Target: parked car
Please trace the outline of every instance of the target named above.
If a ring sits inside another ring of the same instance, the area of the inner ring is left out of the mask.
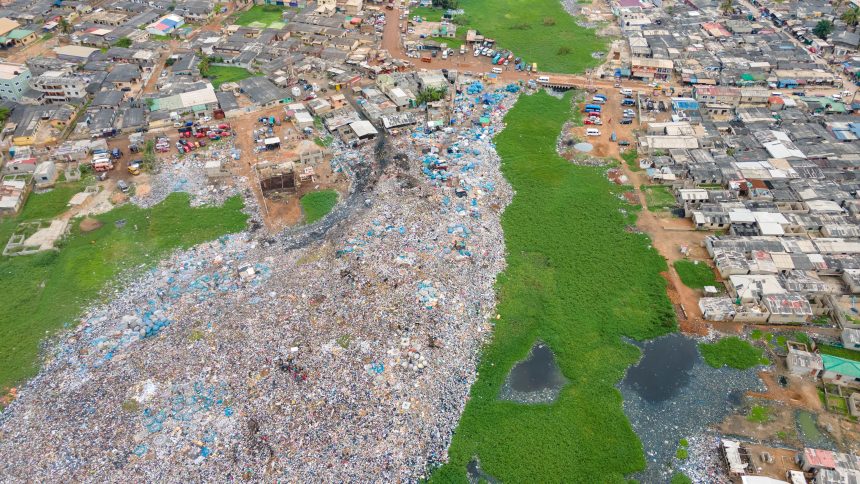
[[[120,179],[117,183],[118,188],[123,192],[128,192],[130,188],[128,184],[124,181]]]

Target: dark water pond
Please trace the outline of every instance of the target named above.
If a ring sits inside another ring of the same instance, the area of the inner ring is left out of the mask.
[[[661,402],[671,398],[677,394],[679,390],[688,384],[691,378],[691,372],[698,357],[698,350],[696,341],[677,334],[673,334],[655,340],[646,344],[643,356],[637,365],[629,369],[621,385],[627,385],[635,391],[644,399],[649,402]]]
[[[567,382],[556,362],[555,357],[551,349],[544,343],[539,342],[531,350],[527,358],[515,364],[511,370],[500,392],[500,399],[515,401],[521,403],[549,403],[556,399],[561,389]]]
[[[679,440],[701,435],[708,427],[721,421],[731,412],[744,403],[746,391],[764,389],[756,373],[758,368],[742,371],[725,368],[715,369],[705,364],[699,353],[697,341],[680,334],[671,334],[641,344],[634,342],[642,351],[642,358],[630,368],[619,386],[624,400],[624,411],[642,442],[646,455],[647,469],[630,477],[649,483],[669,482],[673,471],[681,463],[674,459]]]

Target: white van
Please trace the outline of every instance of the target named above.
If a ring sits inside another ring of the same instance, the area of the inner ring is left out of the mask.
[[[632,89],[628,88],[622,88],[620,91],[621,94],[627,96],[632,96],[633,94],[633,93]]]
[[[548,76],[541,76],[538,78],[538,82],[543,83],[547,83],[550,81]]]
[[[496,74],[500,74],[502,73],[502,69],[498,67],[495,67],[491,69],[492,73]]]
[[[586,129],[586,135],[589,136],[600,136],[601,134],[600,130],[598,129],[592,128],[588,128],[590,129]]]

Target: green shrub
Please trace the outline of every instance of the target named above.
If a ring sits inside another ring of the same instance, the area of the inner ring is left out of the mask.
[[[725,366],[737,369],[747,369],[762,364],[767,364],[764,358],[762,349],[756,347],[744,340],[734,336],[719,340],[715,343],[700,343],[699,346],[700,351],[706,363],[713,367],[718,368]]]

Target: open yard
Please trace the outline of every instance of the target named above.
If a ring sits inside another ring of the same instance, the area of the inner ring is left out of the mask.
[[[250,26],[253,24],[259,24],[264,27],[276,22],[282,22],[282,14],[285,10],[284,7],[273,5],[255,5],[248,10],[241,13],[235,20],[235,24],[246,26]]]
[[[253,74],[244,68],[229,66],[210,66],[207,71],[206,77],[211,80],[213,86],[217,91],[221,84],[229,82],[236,82],[253,76]]]
[[[450,462],[432,473],[431,482],[467,482],[466,465],[476,456],[484,472],[502,482],[595,482],[626,482],[623,476],[646,467],[642,447],[621,407],[622,396],[615,386],[628,366],[637,360],[640,351],[620,339],[624,336],[643,340],[676,330],[676,321],[660,273],[667,267],[646,236],[625,231],[624,226],[634,223],[635,215],[623,214],[616,191],[623,189],[609,183],[602,168],[577,166],[558,156],[555,145],[559,131],[572,114],[570,92],[561,101],[543,92],[522,97],[506,117],[506,128],[496,139],[503,172],[517,193],[502,217],[508,260],[507,269],[497,279],[498,304],[493,339],[482,351],[478,376],[449,450]],[[536,341],[545,342],[555,353],[563,375],[570,380],[554,404],[524,405],[498,399],[500,389],[513,364],[526,356]]]
[[[527,62],[537,63],[539,70],[548,72],[577,73],[600,64],[601,60],[592,58],[591,53],[597,51],[607,52],[608,39],[596,37],[595,31],[578,26],[576,20],[568,14],[557,0],[461,0],[459,7],[465,11],[465,25],[459,25],[457,30],[472,28],[479,30],[484,35],[495,39],[500,48],[511,50]]]
[[[658,186],[647,186],[642,188],[645,194],[647,206],[650,211],[662,211],[673,207],[676,205],[676,201],[669,187],[657,185]]]
[[[34,375],[39,367],[38,355],[40,343],[48,335],[63,327],[76,324],[76,317],[87,304],[99,300],[105,286],[118,275],[151,266],[172,249],[190,246],[244,228],[247,216],[240,212],[243,205],[240,198],[230,199],[223,207],[190,208],[188,195],[174,194],[152,209],[145,210],[128,204],[96,217],[103,225],[95,230],[84,233],[79,230],[76,222],[69,237],[62,243],[60,251],[27,256],[0,259],[0,292],[3,296],[3,303],[0,307],[0,391]],[[62,189],[58,192],[31,197],[21,217],[47,217],[61,214],[73,192]],[[114,223],[120,220],[126,221],[121,227]]]
[[[674,263],[674,267],[682,282],[688,287],[694,289],[701,289],[706,286],[716,286],[716,280],[714,272],[708,265],[703,262],[684,260],[679,260]]]

